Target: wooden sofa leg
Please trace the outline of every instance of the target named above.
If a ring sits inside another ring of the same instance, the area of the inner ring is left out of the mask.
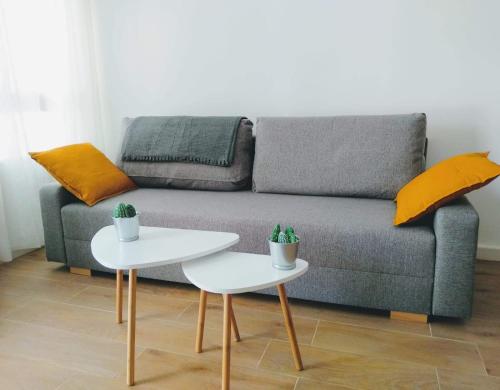
[[[427,323],[428,321],[428,316],[425,314],[421,314],[408,312],[392,311],[390,313],[390,318],[393,319],[407,321],[423,323]]]
[[[70,267],[70,273],[80,275],[87,276],[91,276],[91,270],[86,268],[74,267]]]

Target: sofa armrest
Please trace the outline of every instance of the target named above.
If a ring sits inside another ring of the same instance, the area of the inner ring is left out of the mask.
[[[465,318],[471,317],[473,295],[475,264],[476,258],[479,217],[476,211],[466,198],[463,197],[437,210],[434,217],[434,230],[436,238],[436,256],[432,313],[436,315]]]
[[[45,242],[46,256],[48,260],[65,263],[67,262],[61,213],[61,208],[67,204],[78,201],[74,196],[58,184],[49,184],[42,187],[40,191],[40,201]]]

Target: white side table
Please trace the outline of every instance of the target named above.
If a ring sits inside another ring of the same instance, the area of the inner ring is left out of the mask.
[[[222,294],[224,299],[222,375],[222,388],[225,390],[229,389],[230,379],[230,356],[231,334],[231,323],[233,323],[236,339],[239,340],[239,335],[237,329],[231,302],[232,294],[236,294],[255,291],[274,286],[278,289],[281,306],[295,364],[296,370],[302,370],[303,366],[284,284],[304,274],[308,268],[308,262],[297,258],[296,268],[292,270],[280,270],[273,267],[270,256],[245,253],[229,252],[221,252],[196,260],[187,262],[182,264],[185,276],[195,285],[200,288],[200,299],[199,314],[195,349],[198,353],[202,351],[202,345],[207,296],[207,292]]]
[[[152,227],[140,227],[139,239],[131,242],[119,242],[114,226],[110,225],[103,228],[96,233],[91,242],[91,248],[94,258],[105,267],[116,270],[116,316],[118,324],[122,322],[122,283],[124,270],[129,270],[128,321],[127,354],[127,385],[134,385],[135,353],[136,296],[136,289],[137,269],[153,267],[182,262],[209,255],[227,248],[239,242],[239,235],[232,233]]]

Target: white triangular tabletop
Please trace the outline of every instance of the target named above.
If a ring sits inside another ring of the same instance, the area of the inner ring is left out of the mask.
[[[239,242],[239,235],[234,233],[154,227],[141,226],[138,240],[130,242],[119,242],[114,226],[110,225],[102,228],[95,234],[91,242],[91,248],[93,256],[99,263],[108,268],[122,270],[146,268],[169,264],[178,263],[198,258],[224,250]]]
[[[264,255],[224,251],[191,261],[182,264],[183,271],[188,280],[201,289],[208,292],[224,294],[235,294],[256,291],[288,282],[300,276],[306,272],[308,268],[308,262],[301,259],[296,259],[296,267],[291,270],[282,270],[272,267],[272,258],[268,255]]]

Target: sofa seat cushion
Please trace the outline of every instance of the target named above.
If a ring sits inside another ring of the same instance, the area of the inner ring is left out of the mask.
[[[65,239],[89,241],[100,228],[112,223],[111,212],[117,202],[132,203],[140,213],[140,221],[142,225],[225,231],[239,233],[241,242],[231,249],[254,253],[269,253],[267,238],[275,224],[292,225],[301,238],[299,256],[314,266],[431,278],[434,272],[435,248],[435,237],[431,226],[423,223],[400,227],[393,226],[392,221],[395,209],[394,203],[389,200],[254,193],[250,191],[220,192],[141,188],[99,203],[91,208],[82,203],[71,203],[61,209]]]

